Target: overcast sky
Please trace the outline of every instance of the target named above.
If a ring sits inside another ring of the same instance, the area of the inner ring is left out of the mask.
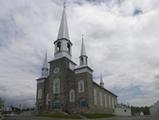
[[[159,29],[159,0],[79,0],[67,0],[67,15],[70,37],[73,44],[72,55],[73,53],[73,61],[79,63],[78,59],[80,54],[81,36],[84,34],[85,45],[89,64],[94,70],[94,80],[99,83],[99,79],[100,73],[102,73],[106,89],[113,91],[113,92],[118,95],[118,101],[124,103],[128,103],[131,105],[151,105],[159,99]],[[31,106],[31,105],[35,104],[36,86],[36,78],[40,77],[42,64],[43,62],[45,51],[48,50],[48,59],[51,60],[54,58],[54,46],[53,42],[56,40],[60,23],[63,6],[63,0],[0,0],[0,96],[5,100],[7,104],[23,104]]]

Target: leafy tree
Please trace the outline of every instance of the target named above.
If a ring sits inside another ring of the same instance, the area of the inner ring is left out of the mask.
[[[143,115],[149,115],[150,114],[149,107],[145,106],[146,107],[139,107],[131,106],[132,115],[134,115],[138,113],[139,115],[141,111],[142,112],[145,114]]]
[[[1,97],[0,99],[0,106],[1,108],[4,104],[4,101]]]

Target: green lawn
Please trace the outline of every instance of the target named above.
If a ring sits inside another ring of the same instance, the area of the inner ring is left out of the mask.
[[[81,119],[81,117],[77,114],[70,114],[56,113],[38,113],[40,114],[35,114],[35,116],[40,117],[45,117],[54,118],[69,119]],[[94,113],[86,114],[85,113],[81,114],[81,115],[89,119],[103,118],[107,118],[115,116],[111,114],[106,114]]]
[[[50,114],[52,113],[48,114],[50,113],[46,114],[38,114],[35,116],[41,117],[45,117],[58,118],[72,119],[81,119],[78,115],[74,114],[68,114],[68,115],[60,113]]]

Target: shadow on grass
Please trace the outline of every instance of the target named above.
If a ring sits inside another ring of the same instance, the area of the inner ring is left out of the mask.
[[[107,118],[114,117],[114,115],[110,114],[101,114],[97,113],[94,113],[90,114],[81,114],[87,118],[91,119],[102,118]]]

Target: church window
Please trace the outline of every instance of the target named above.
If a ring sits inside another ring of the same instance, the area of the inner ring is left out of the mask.
[[[84,81],[82,80],[81,79],[78,83],[78,89],[79,93],[84,92]]]
[[[81,62],[83,65],[84,62],[83,57],[81,57]]]
[[[105,108],[107,108],[107,95],[105,93],[104,98],[105,104]]]
[[[53,93],[57,95],[60,93],[60,79],[57,79],[53,80]]]
[[[67,43],[68,52],[70,53],[71,49],[70,45],[71,44]]]
[[[111,101],[112,103],[112,107],[114,110],[115,107],[114,100],[113,96]]]
[[[70,90],[69,94],[69,98],[70,102],[75,102],[75,92],[72,88],[72,90]]]
[[[111,97],[110,94],[108,98],[110,99],[108,99],[109,107],[110,109],[111,107]]]
[[[53,103],[53,109],[60,109],[61,105],[60,101],[58,100],[54,100]]]
[[[48,99],[48,93],[46,96],[46,105],[48,105],[48,101],[49,97]]]
[[[97,105],[97,92],[95,88],[94,91],[94,104]]]
[[[57,45],[57,51],[61,51],[61,42],[58,42]]]
[[[100,94],[100,105],[103,106],[103,99],[102,92],[100,92],[99,96]]]
[[[84,99],[80,99],[80,108],[87,107],[88,106],[86,100]]]
[[[42,99],[42,90],[41,87],[38,91],[38,99]]]

